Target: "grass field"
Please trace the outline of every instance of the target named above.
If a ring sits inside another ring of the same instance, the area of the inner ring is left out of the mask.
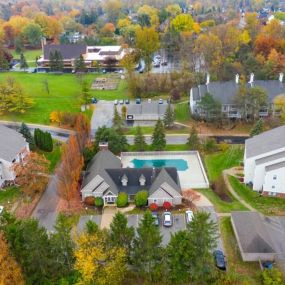
[[[189,134],[189,129],[185,127],[178,128],[166,129],[166,134]],[[141,129],[144,135],[150,135],[153,133],[154,127],[152,126],[141,126]],[[124,133],[127,135],[135,135],[136,133],[136,127],[131,127],[124,130]]]
[[[230,176],[229,179],[232,186],[238,195],[242,198],[253,207],[257,210],[266,215],[284,215],[285,217],[285,204],[284,199],[273,197],[269,197],[261,196],[259,193],[252,190],[248,187],[240,182],[237,178]]]
[[[229,213],[233,211],[247,211],[248,209],[237,200],[228,192],[227,195],[231,198],[232,202],[228,202],[224,201],[211,189],[194,189],[204,195],[212,202],[215,207],[215,210],[220,213]]]
[[[34,50],[25,50],[23,53],[26,59],[26,61],[31,61],[35,62],[36,57],[40,56],[41,54],[42,56],[42,50],[40,49],[36,49]],[[10,50],[11,54],[12,54],[14,59],[20,59],[20,54],[16,53],[15,50]]]
[[[64,74],[60,75],[50,74],[34,74],[11,72],[9,73],[0,73],[0,82],[6,79],[7,77],[11,77],[21,84],[26,93],[33,99],[34,103],[33,107],[24,114],[9,114],[1,115],[0,119],[5,119],[15,121],[22,121],[31,123],[50,124],[49,116],[53,110],[72,112],[80,112],[80,97],[79,97],[81,90],[78,77],[72,74]],[[91,95],[99,99],[111,100],[123,98],[127,98],[127,85],[126,81],[121,81],[117,90],[107,91],[108,90],[90,91]],[[90,84],[97,77],[103,75],[93,74],[89,74],[84,77]],[[50,93],[47,93],[44,87],[44,80],[48,81]]]
[[[189,150],[187,146],[185,145],[166,145],[165,151],[184,151]],[[147,145],[146,149],[143,151],[153,151],[153,149],[151,145]],[[133,145],[129,145],[128,150],[129,151],[135,151],[135,147]]]
[[[260,275],[260,270],[259,266],[257,262],[243,262],[241,258],[239,250],[235,236],[231,224],[230,217],[223,217],[220,222],[221,234],[225,249],[228,268],[228,274],[231,273],[231,275],[235,276],[236,282],[234,283],[224,283],[227,284],[232,284],[241,285],[245,284],[252,285],[256,285],[261,284]]]
[[[12,186],[14,187],[8,187],[3,190],[0,190],[0,205],[4,206],[5,208],[10,206],[21,194],[18,187]]]
[[[189,103],[187,102],[179,104],[177,104],[175,106],[175,117],[176,121],[182,122],[186,122],[189,121],[190,117]]]
[[[243,147],[237,146],[230,146],[230,148],[226,151],[208,155],[205,156],[205,162],[209,179],[212,183],[216,179],[221,175],[223,170],[226,169],[236,166],[238,166],[243,157]]]

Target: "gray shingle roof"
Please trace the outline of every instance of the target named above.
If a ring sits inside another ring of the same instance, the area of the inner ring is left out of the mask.
[[[24,137],[19,133],[17,131],[4,126],[0,125],[0,158],[10,162],[14,159],[21,150],[26,147],[27,143]]]
[[[272,171],[277,169],[284,168],[285,166],[285,161],[277,163],[276,163],[265,167],[265,170],[268,171]]]
[[[60,52],[64,60],[75,59],[77,58],[81,55],[86,53],[87,46],[83,44],[68,44],[56,45],[52,44],[50,45],[45,45],[44,48],[44,60],[49,60],[49,56],[51,51],[53,52],[56,50]]]
[[[272,155],[264,157],[265,158],[257,159],[256,161],[256,165],[258,165],[273,161],[279,159],[284,158],[285,160],[285,151],[283,151]]]
[[[238,236],[243,253],[275,253],[275,251],[272,247],[272,242],[269,234],[267,229],[264,225],[261,217],[259,213],[255,212],[232,212],[231,214],[232,220]]]
[[[127,111],[127,115],[130,114],[130,115],[145,114],[145,115],[150,114],[164,115],[166,111],[167,107],[167,104],[158,104],[158,102],[153,102],[149,103],[147,102],[143,102],[140,104],[132,104],[128,106]]]
[[[268,152],[280,149],[285,147],[285,125],[281,126],[265,132],[259,135],[257,135],[245,141],[246,153],[246,157],[248,158],[267,153]]]
[[[230,104],[234,103],[234,98],[237,93],[239,86],[235,81],[228,81],[226,82],[211,82],[207,85],[201,85],[192,89],[193,93],[194,100],[200,100],[201,96],[202,96],[207,92],[211,94],[215,98],[219,100],[223,104]],[[275,97],[281,94],[285,94],[285,84],[280,83],[278,80],[257,80],[253,82],[253,87],[259,87],[263,88],[267,92],[268,98],[268,102],[272,102]],[[252,86],[249,84],[247,84],[247,88],[250,88]]]

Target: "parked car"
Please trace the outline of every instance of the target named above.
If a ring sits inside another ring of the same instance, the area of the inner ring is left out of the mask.
[[[157,212],[152,212],[152,216],[154,220],[154,225],[159,226],[159,217]]]
[[[166,227],[171,227],[173,223],[173,220],[171,212],[164,212],[163,215],[163,225]]]
[[[153,101],[150,99],[148,99],[148,103],[151,103]]]
[[[214,253],[213,252],[216,267],[222,270],[226,270],[226,262],[225,257],[222,251],[220,250],[215,250]]]
[[[118,101],[117,98],[114,102],[114,105],[118,105]]]
[[[141,104],[141,98],[137,97],[135,101],[137,105],[138,104]]]
[[[163,104],[163,99],[160,98],[159,100],[159,104]]]
[[[162,61],[161,65],[163,66],[167,66],[168,62],[167,64],[167,61]]]
[[[123,105],[124,104],[124,100],[122,98],[120,101],[119,99],[119,104]]]
[[[125,101],[125,104],[129,104],[130,102],[129,98],[128,100],[127,98]]]
[[[4,209],[4,207],[0,205],[0,215],[3,211]]]
[[[160,62],[156,61],[154,62],[153,63],[153,67],[157,68],[160,67]]]
[[[98,102],[97,98],[94,98],[94,96],[91,100],[93,104],[96,104]]]
[[[186,224],[189,224],[192,220],[194,216],[193,211],[189,210],[188,209],[185,213],[185,216]]]

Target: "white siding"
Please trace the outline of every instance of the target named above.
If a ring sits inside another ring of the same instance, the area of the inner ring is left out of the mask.
[[[278,193],[285,194],[285,167],[283,167],[278,169],[267,172],[264,179],[263,190],[263,191],[270,192],[274,195],[273,193]]]

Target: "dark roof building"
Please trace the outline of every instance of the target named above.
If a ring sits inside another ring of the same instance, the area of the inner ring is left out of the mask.
[[[77,58],[81,55],[82,55],[86,53],[87,45],[81,44],[62,44],[58,45],[53,44],[49,45],[44,45],[43,52],[43,59],[45,60],[49,60],[50,54],[52,52],[59,51],[61,54],[64,60],[72,60]]]
[[[241,254],[243,261],[249,261],[268,260],[281,259],[285,258],[285,219],[282,217],[272,217],[264,216],[257,212],[232,212],[231,217],[231,221]]]
[[[95,156],[90,163],[87,169],[83,182],[81,191],[83,200],[84,199],[89,196],[102,197],[107,204],[109,202],[114,203],[119,193],[124,192],[128,194],[130,201],[139,190],[145,190],[149,192],[149,197],[153,197],[151,201],[160,204],[167,200],[175,204],[180,204],[182,199],[179,178],[176,168],[168,167],[170,168],[122,168],[121,165],[120,159],[113,154],[108,150],[100,150]],[[162,192],[162,197],[156,197],[156,191]],[[115,200],[109,201],[107,196],[112,196]]]

